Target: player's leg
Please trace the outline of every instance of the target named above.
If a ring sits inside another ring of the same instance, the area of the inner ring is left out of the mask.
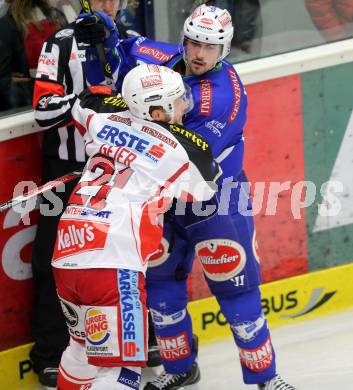
[[[216,215],[210,220],[204,222],[193,234],[195,241],[196,256],[202,265],[205,277],[213,295],[217,298],[223,313],[231,327],[235,341],[239,349],[241,357],[254,356],[245,352],[263,349],[266,353],[263,357],[263,361],[251,363],[241,358],[244,382],[248,384],[260,383],[271,378],[275,375],[275,357],[272,347],[266,321],[262,313],[260,294],[258,287],[260,280],[258,263],[253,255],[251,234],[245,217],[239,216],[235,221],[227,215]],[[249,334],[244,333],[248,330]]]
[[[187,301],[186,282],[185,278],[176,279],[172,277],[168,278],[159,277],[158,279],[149,278],[147,287],[148,304],[152,313],[152,317],[155,327],[156,336],[164,368],[164,372],[154,380],[146,385],[145,389],[151,390],[156,389],[166,389],[177,388],[190,384],[198,382],[200,378],[199,370],[195,360],[197,356],[197,339],[193,336],[191,319],[186,307]]]
[[[97,369],[88,363],[85,344],[85,308],[81,303],[81,299],[74,290],[77,285],[77,277],[84,276],[83,271],[69,270],[65,270],[53,268],[53,272],[61,306],[62,311],[65,317],[70,336],[70,342],[61,357],[59,368],[57,390],[80,390],[84,386],[88,386],[92,384],[97,374]]]
[[[95,373],[94,378],[91,383],[92,389],[121,389],[140,388],[140,369],[145,366],[147,354],[147,319],[146,298],[143,275],[139,272],[122,269],[56,270],[55,275],[58,288],[58,293],[65,297],[63,303],[71,337],[78,341],[82,341],[82,334],[85,340],[84,355],[81,349],[68,347],[61,362],[59,377],[59,383],[65,384],[62,390],[76,389],[75,384],[84,380],[93,378],[87,373]],[[70,364],[71,359],[64,359],[73,354],[80,364]],[[77,318],[78,324],[72,319]]]
[[[165,371],[154,380],[146,385],[145,389],[164,389],[175,388],[198,382],[200,375],[199,370],[195,361],[197,354],[197,340],[193,337],[191,319],[186,307],[187,303],[187,277],[192,267],[192,258],[187,258],[188,247],[186,242],[175,229],[170,235],[170,226],[167,224],[163,241],[164,250],[161,250],[160,256],[149,263],[146,280],[148,305],[151,311],[162,361]]]
[[[86,353],[85,345],[76,341],[75,339],[71,338],[70,343],[62,355],[61,362],[60,361],[57,389],[60,390],[78,390],[82,389],[82,386],[87,386],[92,384],[97,374],[97,368],[88,364]]]
[[[32,335],[34,342],[30,355],[32,362],[33,360],[34,370],[38,373],[40,382],[44,385],[56,388],[57,370],[61,356],[69,340],[69,337],[64,319],[57,296],[51,268],[51,262],[56,236],[58,222],[62,209],[59,215],[41,215],[39,219],[38,227],[33,247],[32,256],[32,268],[34,293],[32,327]],[[82,167],[82,164],[70,162],[46,159],[43,165],[43,172],[42,183],[47,182],[74,170]],[[64,206],[77,180],[66,184],[64,192],[55,192],[62,202]],[[49,210],[53,211],[53,205],[51,201],[43,200],[43,206],[48,205]]]
[[[251,203],[245,199],[240,199],[240,191],[232,199],[229,216],[223,216],[217,215],[210,224],[206,221],[202,232],[206,233],[206,240],[205,233],[195,232],[194,237],[199,240],[196,246],[196,254],[201,262],[208,285],[218,301],[222,312],[230,325],[233,336],[239,352],[244,384],[272,384],[280,378],[276,374],[276,363],[275,352],[273,348],[267,323],[262,311],[260,291],[258,287],[260,280],[260,272],[259,261],[256,251],[256,240],[253,219],[250,213],[251,209]],[[294,389],[283,381],[285,389]],[[238,209],[248,211],[241,214]],[[222,239],[218,233],[222,231]]]

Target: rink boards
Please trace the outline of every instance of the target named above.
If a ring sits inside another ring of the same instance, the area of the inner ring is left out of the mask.
[[[351,297],[353,296],[353,264],[351,264],[270,283],[261,285],[263,309],[271,327],[284,325],[345,310],[353,306]],[[31,344],[27,344],[15,348],[0,352],[0,378],[1,388],[14,390],[33,389],[37,384],[37,380],[32,368],[28,355]],[[220,312],[218,304],[214,298],[208,298],[191,302],[189,308],[193,320],[194,332],[199,336],[201,344],[226,338],[231,335],[225,320]]]

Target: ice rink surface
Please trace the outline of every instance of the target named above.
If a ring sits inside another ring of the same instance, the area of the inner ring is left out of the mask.
[[[291,384],[295,385],[298,390],[353,390],[353,309],[338,314],[305,321],[292,325],[282,327],[272,330],[272,341],[276,349],[278,373]],[[188,387],[184,390],[256,390],[257,386],[246,386],[242,381],[239,359],[232,338],[200,346],[199,355],[199,362],[201,369],[201,381],[196,385]],[[143,372],[143,384],[152,378],[153,372],[160,372],[159,368],[154,370],[146,368]]]
[[[353,390],[353,309],[339,314],[306,321],[272,330],[272,340],[277,356],[277,371],[281,376],[300,390]],[[223,341],[209,344],[200,347],[199,354],[199,361],[201,369],[201,381],[196,385],[187,387],[188,390],[237,390],[256,389],[256,386],[245,386],[242,380],[239,360],[231,338]],[[144,370],[144,378],[143,383],[150,378],[151,370]]]

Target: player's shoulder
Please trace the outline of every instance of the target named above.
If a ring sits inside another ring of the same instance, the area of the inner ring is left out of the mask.
[[[186,151],[188,153],[195,153],[202,154],[208,157],[212,158],[211,147],[209,143],[204,137],[197,133],[189,129],[182,125],[172,124],[156,122],[163,127],[176,138],[181,145]]]
[[[83,108],[87,108],[96,112],[97,113],[113,113],[120,112],[128,110],[128,107],[126,103],[120,95],[114,94],[110,88],[105,86],[94,86],[88,88],[81,93],[79,97],[80,99],[80,106]]]
[[[214,84],[214,89],[216,93],[226,94],[230,91],[236,92],[242,92],[244,89],[244,87],[240,77],[233,65],[227,61],[223,60],[219,66],[219,68],[212,72],[210,72],[210,78]]]
[[[239,76],[233,66],[233,65],[223,60],[217,69],[206,73],[199,79],[199,85],[196,85],[200,95],[200,106],[199,113],[203,116],[211,115],[216,116],[230,115],[234,105],[246,104],[245,90]]]
[[[138,60],[143,61],[150,63],[162,64],[170,61],[173,57],[179,53],[179,49],[178,45],[165,42],[158,41],[154,41],[142,36],[135,39],[133,43],[131,53],[136,56]]]

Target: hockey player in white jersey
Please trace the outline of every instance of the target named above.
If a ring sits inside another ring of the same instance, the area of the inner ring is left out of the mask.
[[[163,214],[169,207],[173,198],[201,201],[211,199],[215,191],[213,184],[220,173],[218,165],[214,162],[209,144],[199,135],[184,128],[181,123],[182,117],[192,106],[192,99],[179,74],[167,68],[156,65],[142,65],[131,70],[124,80],[121,97],[112,95],[107,87],[96,87],[81,94],[73,109],[73,115],[78,127],[85,135],[87,154],[90,156],[81,179],[71,195],[69,202],[60,220],[52,263],[58,293],[68,325],[71,338],[70,343],[62,357],[59,369],[58,390],[90,389],[140,389],[140,369],[145,366],[147,352],[147,315],[144,277],[148,260],[158,250],[163,230]]]

